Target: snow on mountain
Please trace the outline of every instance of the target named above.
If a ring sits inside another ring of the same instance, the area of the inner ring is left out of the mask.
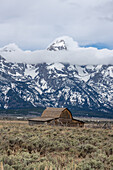
[[[47,50],[52,51],[67,50],[76,50],[74,49],[78,48],[78,43],[74,41],[71,37],[65,36],[61,37],[60,37],[54,40],[47,48]]]
[[[18,52],[23,51],[14,43],[10,43],[12,44],[9,44],[5,46],[2,48],[0,48],[0,52],[10,52],[8,53],[14,52]]]
[[[64,67],[64,65],[60,63],[53,63],[55,64],[50,64],[47,68],[50,70],[55,70],[56,69],[62,71],[62,70]]]
[[[2,57],[0,57],[0,108],[6,108],[4,109],[13,108],[21,108],[36,107],[40,106],[45,107],[49,106],[54,107],[63,107],[61,106],[67,107],[73,110],[80,111],[84,111],[87,113],[89,110],[93,113],[97,112],[101,112],[105,114],[112,114],[113,110],[113,65],[76,65],[60,63],[46,63],[34,64],[14,63],[8,62]]]

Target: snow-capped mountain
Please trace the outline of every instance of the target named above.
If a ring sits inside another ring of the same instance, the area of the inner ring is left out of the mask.
[[[54,40],[47,48],[47,50],[52,51],[67,50],[74,50],[78,47],[78,43],[74,41],[71,37],[65,36],[61,37],[60,37]]]
[[[23,52],[22,51],[16,44],[12,43],[10,44],[9,44],[5,46],[2,48],[0,48],[0,52],[10,52],[8,53],[15,52],[21,52],[19,51]]]
[[[67,107],[75,112],[79,112],[80,111],[86,114],[89,112],[101,114],[102,113],[103,115],[108,114],[113,116],[113,64],[109,64],[105,65],[101,64],[89,65],[82,65],[72,64],[64,62],[49,62],[32,63],[32,54],[37,58],[37,52],[32,53],[30,52],[25,52],[23,51],[13,44],[4,48],[0,49],[0,55],[1,53],[0,60],[0,109],[17,108],[25,108],[42,106],[43,107],[51,106],[52,107]],[[68,54],[68,50],[72,49],[76,49],[78,45],[74,45],[73,43],[68,44],[71,40],[66,41],[65,38],[58,38],[54,43],[52,47],[53,42],[49,47],[48,45],[48,50],[41,51],[44,54],[40,53],[43,56],[45,56],[47,52],[51,53],[50,47],[55,49],[52,54],[53,56],[57,54],[56,50],[61,50]],[[26,58],[25,62],[11,62],[7,60],[7,56],[13,56],[17,55],[19,57],[25,57],[26,53],[30,55],[31,59],[31,63],[28,63]]]
[[[40,106],[45,107],[49,106],[60,107],[66,107],[80,111],[84,110],[85,111],[96,111],[112,113],[113,109],[113,65],[87,65],[83,66],[58,63],[49,64],[45,63],[39,64],[34,64],[12,63],[8,62],[2,57],[0,57],[0,108],[24,108],[33,106],[34,107]]]

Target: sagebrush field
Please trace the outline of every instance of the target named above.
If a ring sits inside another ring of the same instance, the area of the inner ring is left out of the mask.
[[[4,170],[45,170],[54,169],[63,170],[113,170],[113,129],[104,129],[82,128],[61,127],[38,125],[34,126],[30,126],[26,123],[22,122],[10,122],[0,121],[0,161],[3,166]]]

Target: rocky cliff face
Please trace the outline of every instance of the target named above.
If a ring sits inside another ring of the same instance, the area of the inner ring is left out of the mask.
[[[113,65],[84,65],[82,66],[78,65],[74,65],[59,63],[53,63],[49,64],[45,63],[37,64],[32,64],[14,63],[8,62],[2,57],[0,57],[0,108],[25,108],[33,106],[34,107],[40,106],[45,107],[49,106],[54,107],[68,107],[71,109],[91,111],[98,111],[112,113],[113,109]]]
[[[47,50],[52,51],[65,50],[67,50],[67,48],[64,40],[57,40],[57,42],[52,44],[53,45],[49,45],[51,46],[47,48]]]

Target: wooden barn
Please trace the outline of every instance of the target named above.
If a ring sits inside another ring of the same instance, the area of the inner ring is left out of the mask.
[[[41,116],[42,117],[38,117],[31,119],[29,119],[29,125],[40,124],[56,125],[68,126],[73,127],[75,126],[82,127],[84,126],[84,122],[73,118],[71,112],[66,108],[57,108],[47,107],[43,112]]]

